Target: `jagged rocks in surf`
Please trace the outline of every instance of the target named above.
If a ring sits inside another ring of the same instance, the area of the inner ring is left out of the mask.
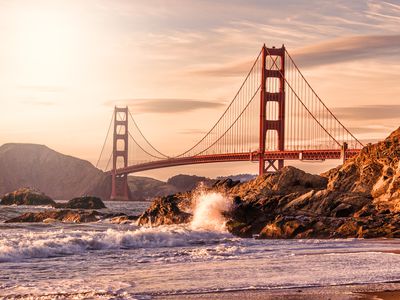
[[[49,210],[38,212],[29,212],[18,216],[11,219],[6,220],[5,223],[25,223],[23,222],[34,223],[40,222],[47,223],[51,223],[57,221],[72,223],[81,223],[96,222],[100,220],[105,220],[111,223],[116,224],[123,224],[132,223],[137,220],[139,216],[129,215],[122,213],[105,213],[93,210],[78,210],[64,209],[62,210]]]
[[[84,196],[80,197],[77,197],[70,200],[66,203],[57,203],[57,207],[59,208],[80,209],[101,209],[106,208],[105,204],[103,202],[100,198],[92,196]]]
[[[15,191],[4,195],[0,201],[0,205],[23,205],[44,206],[54,206],[56,205],[55,201],[48,196],[41,192],[33,188],[21,188]]]
[[[225,231],[226,213],[230,210],[232,202],[225,194],[219,192],[211,191],[207,188],[203,186],[198,188],[190,193],[181,193],[165,197],[156,198],[151,205],[140,217],[138,221],[138,225],[149,225],[153,226],[190,223],[191,228],[197,230]]]
[[[192,214],[183,210],[185,209],[190,210],[190,200],[186,198],[181,194],[180,194],[163,197],[159,197],[154,200],[149,208],[139,217],[138,222],[139,225],[147,225],[154,226],[175,224],[186,223],[190,222],[192,218]]]
[[[293,168],[285,168],[277,173],[260,177],[246,184],[237,186],[229,192],[239,197],[243,200],[235,209],[227,226],[230,231],[241,236],[251,236],[256,234],[263,238],[300,238],[315,237],[319,238],[338,237],[400,237],[400,168],[399,164],[400,154],[400,128],[383,141],[363,148],[359,155],[347,161],[342,165],[319,176],[307,174]]]
[[[102,214],[96,211],[88,211],[66,210],[47,210],[49,211],[40,212],[32,213],[34,212],[29,212],[8,220],[4,222],[7,223],[33,222],[43,222],[48,223],[54,221],[58,221],[76,223],[80,223],[93,222],[97,221],[101,218]]]

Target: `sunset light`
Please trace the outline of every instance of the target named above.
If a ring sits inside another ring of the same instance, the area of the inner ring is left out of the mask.
[[[311,300],[400,299],[400,0],[146,0],[0,0],[0,299],[177,300],[307,299]]]

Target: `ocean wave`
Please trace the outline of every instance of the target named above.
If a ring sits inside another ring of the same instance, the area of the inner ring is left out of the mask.
[[[19,232],[10,237],[5,234],[0,235],[0,262],[14,261],[29,258],[42,258],[71,255],[93,250],[122,249],[149,248],[176,247],[181,247],[193,245],[201,245],[214,244],[226,238],[230,238],[233,236],[227,233],[203,230],[191,230],[188,226],[180,225],[169,225],[171,226],[149,227],[136,227],[131,230],[126,230],[108,229],[104,231],[61,230],[46,232]]]

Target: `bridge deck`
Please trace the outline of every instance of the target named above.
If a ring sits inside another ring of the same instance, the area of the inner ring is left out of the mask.
[[[139,172],[148,170],[185,165],[210,163],[225,162],[252,161],[259,161],[259,154],[255,152],[246,152],[244,153],[216,154],[190,157],[173,158],[137,164],[122,168],[116,169],[116,175],[120,175]],[[312,161],[331,159],[342,159],[342,150],[329,149],[327,150],[306,150],[284,151],[273,151],[265,152],[264,157],[265,160],[276,160],[280,159],[289,160]],[[346,159],[354,156],[361,150],[357,149],[348,149],[346,152]]]

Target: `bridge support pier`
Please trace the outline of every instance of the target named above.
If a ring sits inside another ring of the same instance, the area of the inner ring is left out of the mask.
[[[113,143],[113,169],[111,173],[112,179],[112,184],[110,200],[130,200],[130,192],[128,184],[128,174],[117,175],[116,171],[118,167],[128,167],[128,107],[121,108],[115,107],[114,112],[114,120]],[[122,159],[123,166],[119,166],[118,163],[119,159]]]
[[[270,170],[274,172],[284,167],[284,159],[272,160],[265,160],[265,152],[267,146],[273,146],[275,150],[284,151],[285,147],[284,143],[285,137],[285,62],[285,47],[277,48],[268,48],[264,45],[262,49],[261,57],[262,61],[260,99],[260,121],[259,144],[259,176]],[[277,137],[276,145],[268,145],[266,140],[268,131],[277,131]],[[268,109],[271,111],[267,111],[267,103],[277,103],[277,110],[271,104]],[[267,166],[264,164],[267,162]]]

